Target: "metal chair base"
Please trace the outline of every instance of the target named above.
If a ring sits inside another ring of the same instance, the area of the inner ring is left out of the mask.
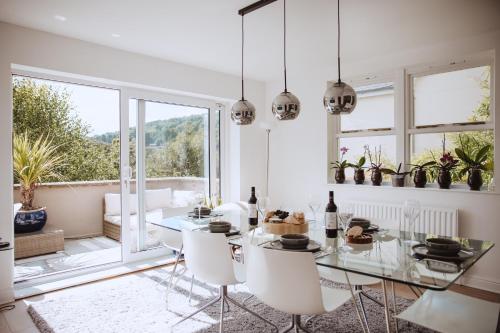
[[[292,315],[292,319],[290,325],[287,327],[282,331],[279,333],[284,333],[289,332],[293,330],[297,333],[301,331],[308,333],[313,333],[303,325],[302,326],[301,320],[301,316],[299,315]]]
[[[169,328],[171,329],[181,323],[194,316],[200,312],[213,305],[220,301],[220,314],[219,329],[219,333],[223,333],[224,319],[224,309],[226,305],[229,309],[229,303],[232,303],[234,305],[258,318],[274,328],[277,333],[279,330],[277,326],[246,307],[238,302],[232,298],[228,296],[227,291],[227,286],[221,286],[219,289],[219,296],[218,296],[202,307],[186,317],[183,318]]]

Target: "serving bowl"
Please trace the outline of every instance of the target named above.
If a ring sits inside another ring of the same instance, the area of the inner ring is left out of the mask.
[[[356,217],[353,217],[350,222],[349,225],[350,228],[354,226],[359,226],[363,228],[363,229],[367,229],[370,227],[371,223],[368,219]]]
[[[309,237],[301,234],[283,234],[285,235],[281,235],[280,240],[281,243],[284,249],[305,249],[309,243]]]
[[[209,231],[213,233],[225,233],[229,232],[231,228],[231,224],[230,222],[220,221],[212,221],[214,222],[209,222],[208,225]]]
[[[425,240],[425,245],[429,252],[429,253],[437,255],[445,255],[453,256],[457,254],[461,249],[461,244],[456,241],[450,239],[444,238],[429,238]]]

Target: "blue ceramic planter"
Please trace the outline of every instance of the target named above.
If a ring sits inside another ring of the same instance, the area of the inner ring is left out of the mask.
[[[47,213],[45,207],[43,208],[27,211],[18,211],[14,219],[15,233],[26,233],[33,232],[41,230],[45,226],[47,219]]]

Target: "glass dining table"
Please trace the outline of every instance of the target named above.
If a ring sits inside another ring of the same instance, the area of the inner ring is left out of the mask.
[[[323,226],[310,222],[308,234],[309,238],[321,244],[321,249],[313,254],[317,265],[325,267],[368,276],[380,279],[383,291],[385,318],[388,333],[392,331],[390,320],[390,307],[388,287],[389,282],[392,288],[392,311],[396,314],[394,283],[406,284],[418,297],[421,293],[421,289],[429,289],[439,291],[445,291],[495,245],[491,242],[457,237],[452,238],[461,244],[465,255],[463,259],[453,262],[418,258],[414,254],[413,246],[409,232],[386,229],[381,229],[373,234],[373,243],[361,245],[349,244],[345,242],[344,234],[340,232],[338,238],[327,238]],[[242,246],[243,242],[247,241],[251,244],[265,246],[271,242],[278,240],[280,236],[264,232],[263,228],[249,226],[247,216],[243,214],[230,213],[215,218],[220,220],[228,221],[239,230],[239,234],[227,237],[229,244],[236,247]],[[176,231],[202,229],[213,219],[191,219],[183,217],[172,217],[153,224]],[[427,239],[439,236],[431,234],[416,233],[414,240],[421,244]],[[397,321],[394,322],[395,329],[397,332]]]

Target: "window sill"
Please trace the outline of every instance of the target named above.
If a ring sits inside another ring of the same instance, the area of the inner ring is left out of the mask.
[[[340,184],[329,182],[328,185],[340,188],[342,187],[357,188],[371,188],[369,189],[375,188],[385,190],[402,191],[406,191],[433,192],[437,191],[441,193],[464,193],[479,194],[496,195],[500,195],[500,192],[497,190],[489,190],[485,187],[479,191],[472,191],[468,189],[467,185],[452,185],[450,189],[440,189],[437,184],[429,184],[424,188],[417,188],[413,186],[398,187],[394,187],[388,182],[383,182],[381,186],[373,186],[369,180],[364,183],[365,184],[359,185],[354,183],[354,181],[347,181],[342,184]]]

